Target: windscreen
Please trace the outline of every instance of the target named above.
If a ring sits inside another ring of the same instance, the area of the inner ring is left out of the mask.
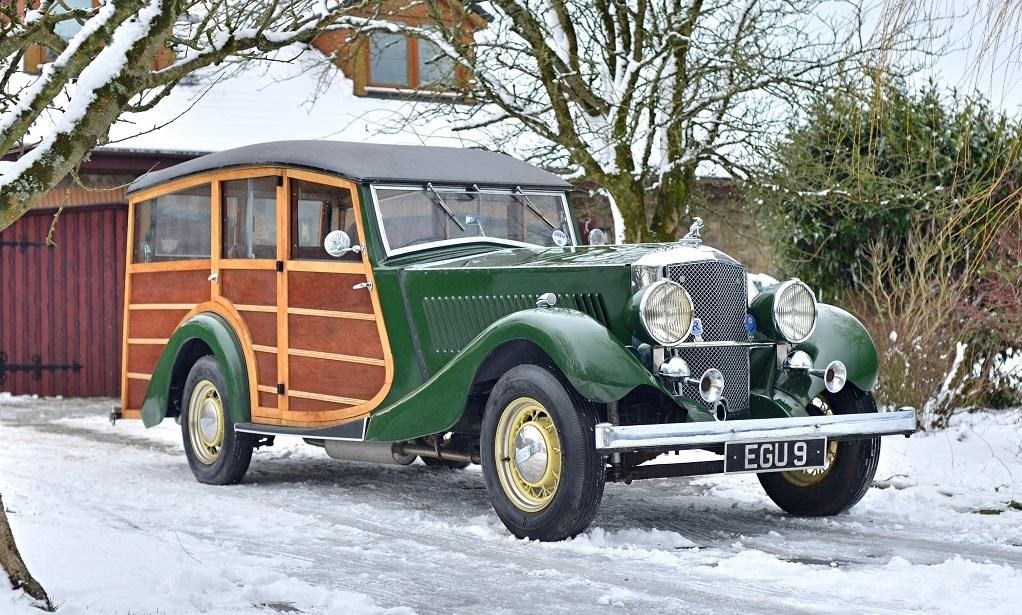
[[[401,251],[438,242],[488,240],[498,243],[523,244],[552,247],[572,244],[571,222],[566,211],[564,195],[559,193],[542,193],[515,191],[488,191],[442,188],[403,188],[377,186],[375,190],[378,210],[390,252]]]

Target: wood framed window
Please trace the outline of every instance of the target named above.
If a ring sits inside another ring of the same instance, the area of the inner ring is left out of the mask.
[[[211,204],[211,185],[206,183],[139,202],[134,208],[134,230],[133,263],[147,263],[186,260],[208,260],[211,255],[211,230],[210,226]]]
[[[50,48],[37,44],[31,44],[26,48],[23,63],[24,70],[29,73],[38,74],[40,65],[50,63],[56,59],[56,55]],[[100,6],[100,0],[62,0],[62,3],[55,4],[51,9],[51,13],[63,13],[71,10],[96,8]],[[57,24],[54,29],[55,33],[65,41],[69,41],[80,32],[84,24],[74,19],[68,19]],[[168,46],[157,51],[153,64],[153,70],[159,70],[165,68],[173,63],[175,59],[174,53]],[[27,2],[26,6],[38,9],[40,4],[38,0]]]
[[[276,259],[276,195],[277,177],[254,177],[245,179],[227,181],[221,182],[221,201],[222,235],[221,257],[227,259]]]
[[[358,235],[351,191],[345,188],[321,184],[303,180],[290,180],[291,259],[337,260],[327,254],[323,246],[323,241],[328,233],[335,230],[342,230],[346,232],[353,243],[357,243]],[[353,252],[341,257],[341,260],[361,260],[361,256]]]
[[[381,88],[443,91],[452,89],[458,83],[458,70],[453,60],[447,56],[432,42],[403,34],[383,31],[370,33],[368,43],[367,84],[369,88]]]

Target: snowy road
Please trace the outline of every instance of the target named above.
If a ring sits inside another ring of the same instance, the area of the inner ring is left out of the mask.
[[[1022,599],[1022,412],[963,416],[947,433],[886,441],[877,486],[847,515],[824,520],[790,519],[771,504],[753,476],[661,480],[609,486],[593,528],[575,540],[553,545],[514,540],[491,512],[479,470],[437,471],[418,464],[408,467],[375,466],[329,460],[321,450],[287,439],[257,452],[244,485],[209,487],[193,481],[181,449],[178,427],[171,421],[149,432],[131,420],[112,427],[104,419],[109,400],[33,400],[0,396],[0,489],[27,562],[66,613],[522,613],[779,613],[902,613],[909,611],[964,613],[1018,613]],[[0,585],[0,612],[31,612],[17,596]]]

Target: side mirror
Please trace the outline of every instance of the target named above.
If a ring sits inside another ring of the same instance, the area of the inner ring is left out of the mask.
[[[347,233],[341,230],[334,230],[327,234],[323,243],[324,250],[331,256],[336,257],[340,257],[350,253],[360,254],[363,249],[361,245],[352,245],[351,239]]]
[[[588,238],[588,244],[591,246],[603,246],[606,242],[606,232],[599,228],[595,228],[589,231]]]

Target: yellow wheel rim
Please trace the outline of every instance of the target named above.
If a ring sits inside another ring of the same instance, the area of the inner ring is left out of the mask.
[[[204,465],[212,465],[217,459],[223,444],[225,429],[225,416],[222,400],[216,387],[210,380],[202,380],[195,386],[190,397],[188,407],[188,420],[190,445],[196,459]]]
[[[827,448],[824,468],[784,472],[780,475],[788,482],[797,487],[806,488],[814,486],[823,481],[829,473],[839,453],[839,443],[833,440],[827,443]],[[824,399],[818,398],[814,400],[824,415],[833,415],[833,411]]]
[[[498,422],[495,440],[496,472],[505,494],[520,510],[527,512],[537,512],[547,507],[554,498],[559,484],[562,468],[562,452],[558,433],[552,417],[541,403],[532,398],[522,397],[513,401],[504,409]]]

